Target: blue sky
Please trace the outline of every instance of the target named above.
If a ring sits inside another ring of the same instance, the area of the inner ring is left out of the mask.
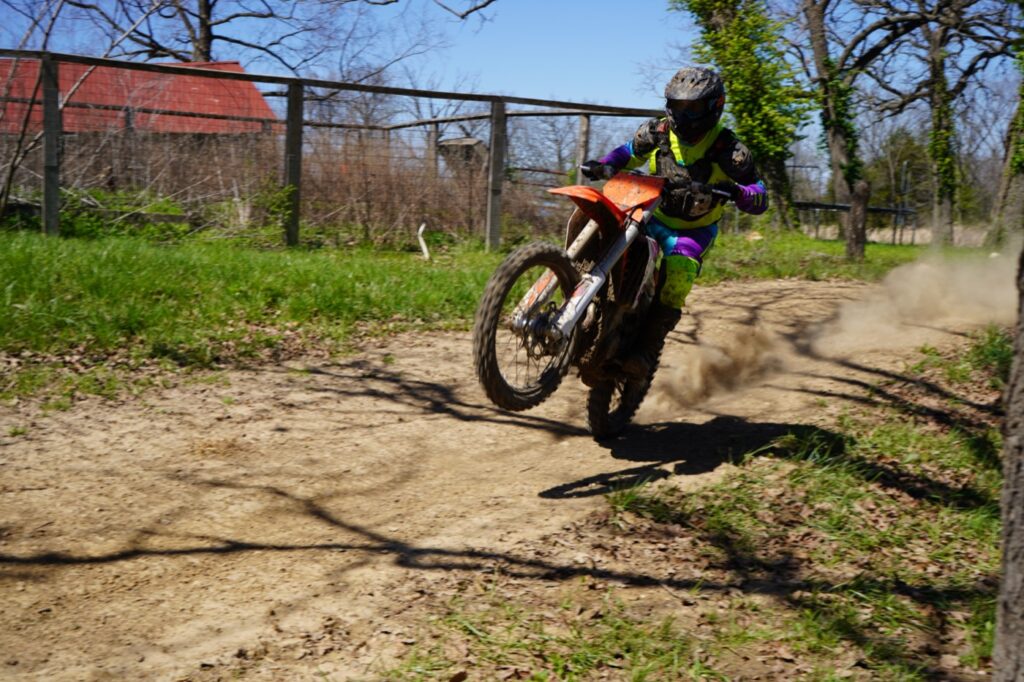
[[[613,105],[660,108],[663,83],[680,65],[672,56],[697,33],[685,12],[668,12],[668,0],[499,0],[486,12],[490,20],[482,24],[474,19],[450,30],[454,48],[437,57],[438,68],[448,74],[476,75],[476,90],[480,92]],[[652,78],[640,75],[647,65],[661,68],[662,73]]]
[[[407,1],[368,10],[367,15],[386,25],[399,20],[405,10],[425,9],[440,25],[453,47],[416,58],[412,63],[441,77],[447,90],[458,76],[465,77],[476,92],[660,109],[663,84],[679,66],[680,46],[685,46],[697,33],[687,13],[668,11],[668,0],[499,0],[481,13],[459,22],[428,0],[417,3]],[[95,41],[90,24],[74,20],[75,12],[65,11],[66,20],[52,47],[59,51],[93,53],[106,41]],[[26,27],[25,19],[0,6],[0,42],[6,47],[15,47]],[[219,59],[241,59],[254,73],[273,73],[282,71],[274,62],[248,64],[245,56],[234,55],[222,44],[218,44]],[[472,0],[445,0],[452,8],[466,7]],[[258,36],[258,27],[254,23],[252,36]],[[330,78],[329,72],[315,74]]]

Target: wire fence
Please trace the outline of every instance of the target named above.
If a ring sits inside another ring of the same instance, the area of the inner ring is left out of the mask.
[[[0,50],[0,151],[6,161],[1,198],[9,208],[37,207],[45,230],[56,233],[72,214],[91,213],[114,223],[163,222],[191,232],[301,242],[406,241],[423,222],[434,231],[482,237],[491,248],[519,233],[561,230],[566,210],[552,205],[543,189],[565,184],[596,138],[600,144],[618,143],[654,111],[577,103],[246,74],[236,62],[163,66],[53,53]]]

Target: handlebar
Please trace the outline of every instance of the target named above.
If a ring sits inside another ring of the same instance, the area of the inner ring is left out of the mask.
[[[730,192],[717,188],[708,185],[704,185],[703,188],[706,192],[711,194],[717,196],[721,197],[726,200],[733,200],[733,196]]]
[[[579,171],[586,177],[593,180],[609,179],[618,173],[639,176],[645,176],[650,174],[638,169],[626,170],[617,170],[613,166],[594,161],[589,161],[579,166]],[[732,188],[724,189],[720,186],[727,183],[719,183],[719,186],[692,181],[687,189],[684,185],[678,186],[672,189],[686,189],[692,194],[706,194],[720,199],[724,202],[734,200],[735,192],[729,190],[735,188],[734,183],[728,183]]]

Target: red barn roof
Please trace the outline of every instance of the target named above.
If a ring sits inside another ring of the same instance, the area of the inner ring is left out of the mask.
[[[70,133],[106,131],[124,129],[130,123],[135,130],[165,133],[237,134],[259,132],[265,125],[259,121],[236,121],[222,117],[237,117],[276,120],[275,114],[252,82],[188,75],[166,74],[112,67],[95,67],[90,73],[87,65],[60,62],[58,69],[61,94],[64,98],[74,85],[85,76],[63,110],[63,129]],[[0,59],[0,133],[18,133],[30,101],[36,102],[29,114],[29,130],[40,130],[42,125],[41,91],[34,93],[39,72],[39,60]],[[245,73],[238,61],[176,64],[237,73]]]

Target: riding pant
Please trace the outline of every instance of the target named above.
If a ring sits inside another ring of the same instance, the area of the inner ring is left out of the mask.
[[[717,223],[701,227],[678,230],[671,229],[653,217],[647,226],[647,233],[659,243],[664,259],[664,281],[659,299],[662,304],[674,308],[682,308],[703,263],[703,257],[713,246],[718,234]]]

